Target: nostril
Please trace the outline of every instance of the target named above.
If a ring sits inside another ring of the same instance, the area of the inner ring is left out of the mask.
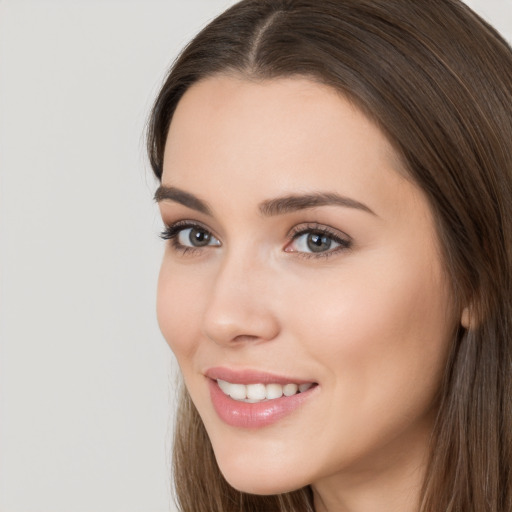
[[[253,335],[248,335],[240,334],[242,335],[238,335],[233,338],[233,342],[253,342],[258,340],[258,337]]]

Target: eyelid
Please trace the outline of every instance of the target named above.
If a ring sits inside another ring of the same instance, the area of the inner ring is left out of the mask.
[[[179,232],[188,228],[199,228],[209,233],[216,239],[220,241],[220,239],[213,230],[201,222],[185,219],[170,223],[164,222],[164,229],[160,235],[164,240],[168,240],[176,236]]]
[[[293,253],[300,257],[309,258],[325,258],[334,255],[341,251],[345,251],[351,248],[353,242],[351,237],[344,232],[326,225],[314,222],[295,225],[286,236],[288,240],[284,248],[284,252]],[[199,252],[208,247],[218,247],[222,245],[220,238],[216,235],[214,231],[201,222],[194,220],[184,219],[170,223],[165,223],[165,229],[159,234],[162,239],[170,241],[173,249],[182,253]],[[338,245],[334,248],[319,252],[312,252],[297,250],[290,250],[289,248],[292,243],[300,237],[309,233],[318,233],[326,236]],[[193,228],[204,230],[213,237],[218,243],[195,247],[182,244],[178,242],[178,237],[181,231]]]
[[[201,222],[189,220],[181,220],[171,223],[165,223],[165,229],[160,233],[160,237],[164,240],[168,241],[168,247],[174,252],[178,254],[190,256],[197,256],[205,253],[203,251],[208,248],[215,248],[221,246],[222,244],[220,240],[211,229],[207,227]],[[219,243],[209,244],[202,246],[187,245],[180,243],[179,238],[181,232],[189,229],[198,229],[206,232]]]
[[[288,233],[287,237],[290,241],[286,243],[285,252],[295,253],[299,256],[308,258],[315,257],[328,257],[342,251],[350,249],[353,243],[352,238],[344,232],[319,223],[307,223],[297,225]],[[289,246],[292,243],[300,237],[306,234],[315,232],[322,234],[330,238],[339,245],[333,249],[316,253],[310,252],[286,250]]]

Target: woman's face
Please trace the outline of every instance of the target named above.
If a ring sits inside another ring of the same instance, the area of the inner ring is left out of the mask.
[[[182,98],[172,121],[165,152],[162,186],[157,195],[168,239],[158,287],[158,317],[163,334],[176,355],[188,389],[209,434],[221,471],[234,488],[260,494],[283,492],[311,483],[318,489],[339,488],[366,479],[412,472],[423,464],[436,407],[435,400],[456,323],[449,288],[444,277],[432,215],[424,195],[401,171],[399,159],[381,131],[350,103],[331,88],[298,78],[256,82],[220,75],[196,84]]]

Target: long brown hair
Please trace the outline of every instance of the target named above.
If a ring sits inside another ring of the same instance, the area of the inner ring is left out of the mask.
[[[512,51],[500,35],[459,0],[244,0],[226,11],[197,35],[175,62],[154,105],[148,127],[148,153],[155,175],[161,179],[166,138],[175,108],[183,94],[193,83],[218,73],[232,73],[255,80],[292,76],[305,76],[335,88],[351,100],[382,129],[401,156],[411,179],[425,192],[434,213],[445,266],[457,308],[470,307],[472,324],[466,329],[461,327],[452,345],[439,398],[439,410],[431,441],[431,455],[418,508],[423,512],[510,512],[512,508],[512,224]],[[233,490],[221,476],[202,422],[185,389],[182,390],[177,420],[174,454],[175,486],[181,509],[186,512],[313,511],[312,493],[309,488],[278,496],[253,496]]]

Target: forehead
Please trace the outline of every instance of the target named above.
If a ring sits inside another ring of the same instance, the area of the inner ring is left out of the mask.
[[[204,80],[191,87],[179,102],[169,130],[164,159],[163,183],[187,189],[192,188],[201,195],[215,191],[231,199],[234,185],[249,198],[260,192],[259,201],[280,194],[323,189],[358,196],[380,188],[383,180],[388,182],[388,186],[395,187],[403,181],[399,157],[381,130],[348,100],[332,88],[305,78],[284,78],[261,81],[252,81],[232,76],[216,76]]]
[[[388,157],[395,156],[390,144],[382,133],[355,105],[333,88],[306,78],[293,77],[254,81],[231,75],[217,75],[196,83],[188,89],[178,104],[171,123],[166,146],[165,157],[178,146],[177,135],[181,138],[200,136],[203,143],[214,140],[219,143],[223,136],[229,135],[229,140],[223,141],[233,146],[238,142],[252,140],[254,145],[266,143],[268,150],[273,147],[272,141],[281,145],[286,142],[299,146],[306,139],[312,143],[320,137],[340,135],[347,139],[347,131],[351,131],[351,137],[364,137]],[[239,128],[244,128],[237,138],[233,138],[233,133]],[[287,129],[280,137],[276,138],[276,130]],[[338,145],[344,144],[340,138]]]

